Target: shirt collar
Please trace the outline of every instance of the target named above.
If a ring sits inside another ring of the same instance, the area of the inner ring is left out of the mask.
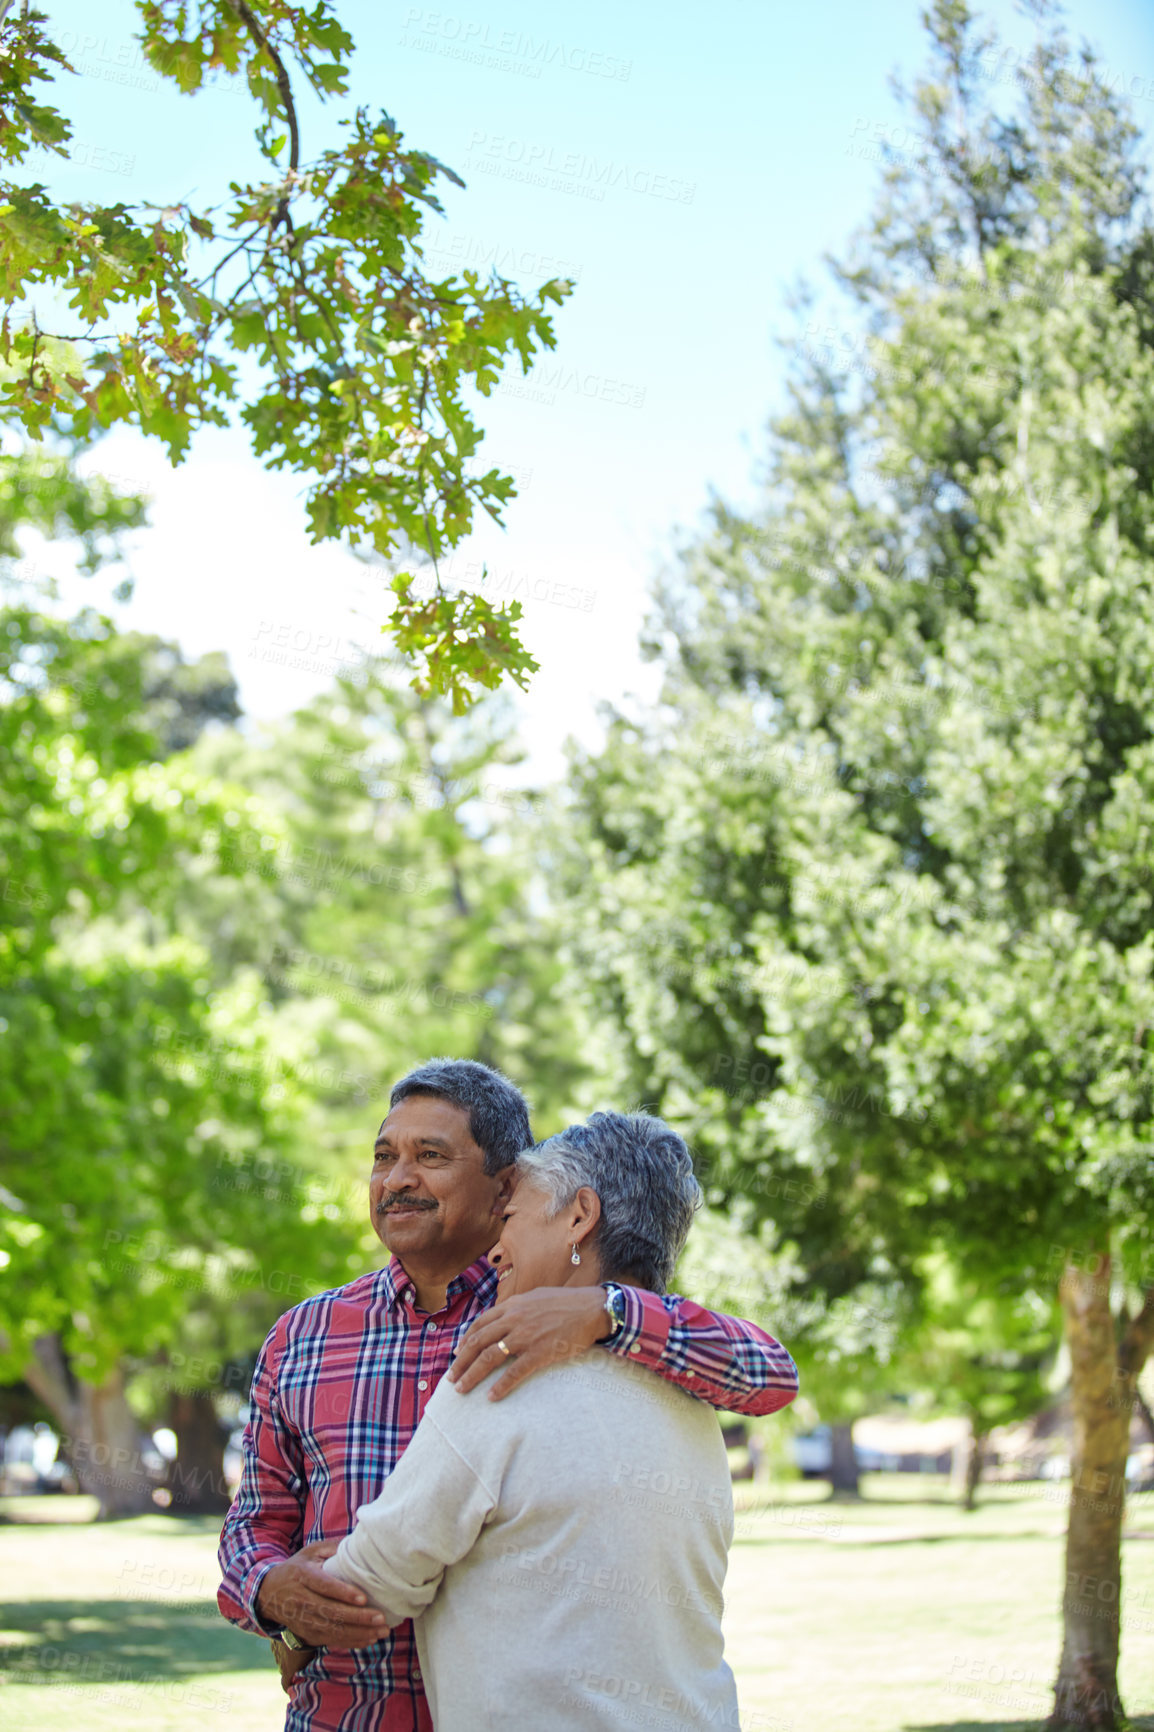
[[[483,1255],[471,1264],[447,1285],[446,1306],[462,1294],[471,1292],[484,1301],[488,1299],[496,1292],[497,1270]],[[382,1272],[382,1282],[387,1304],[390,1308],[405,1298],[413,1302],[415,1290],[412,1280],[396,1256],[391,1256],[388,1264]]]

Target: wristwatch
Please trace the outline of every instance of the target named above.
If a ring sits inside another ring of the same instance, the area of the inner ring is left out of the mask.
[[[626,1322],[626,1310],[624,1293],[616,1283],[605,1281],[602,1285],[606,1294],[605,1308],[610,1324],[609,1332],[601,1340],[612,1340],[620,1331]]]

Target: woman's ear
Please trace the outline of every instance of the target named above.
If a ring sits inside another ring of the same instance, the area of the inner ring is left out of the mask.
[[[601,1205],[599,1196],[591,1187],[583,1186],[577,1192],[569,1208],[570,1233],[574,1241],[579,1243],[588,1237],[596,1227],[601,1217]]]

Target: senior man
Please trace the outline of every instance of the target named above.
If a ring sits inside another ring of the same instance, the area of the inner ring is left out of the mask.
[[[485,1256],[499,1235],[498,1219],[517,1158],[532,1143],[526,1102],[506,1078],[474,1061],[439,1059],[419,1067],[396,1083],[375,1147],[369,1191],[372,1224],[391,1255],[387,1267],[296,1306],[278,1321],[263,1346],[254,1377],[241,1484],[222,1531],[220,1610],[240,1627],[316,1650],[292,1680],[285,1732],[433,1732],[410,1621],[391,1629],[361,1591],[326,1572],[321,1561],[352,1528],[356,1509],[377,1497],[415,1430],[433,1392],[461,1346],[450,1378],[464,1394],[506,1359],[513,1361],[488,1393],[498,1400],[532,1371],[603,1344],[717,1407],[754,1415],[774,1412],[797,1394],[797,1373],[786,1350],[754,1325],[710,1313],[691,1302],[626,1286],[545,1288],[495,1304],[497,1273]]]

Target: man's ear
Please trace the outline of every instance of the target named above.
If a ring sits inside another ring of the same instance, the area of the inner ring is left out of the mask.
[[[516,1163],[512,1163],[497,1173],[498,1189],[494,1204],[494,1213],[503,1211],[512,1193],[516,1177]]]

